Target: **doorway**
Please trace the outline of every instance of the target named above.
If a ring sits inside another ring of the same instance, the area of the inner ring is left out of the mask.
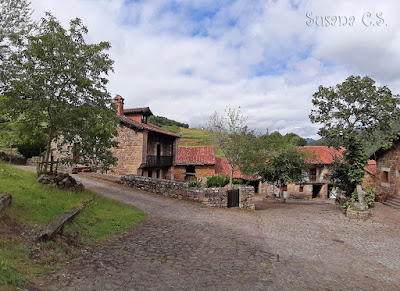
[[[313,185],[312,192],[312,198],[314,198],[318,197],[319,194],[321,190],[322,186],[323,185]]]

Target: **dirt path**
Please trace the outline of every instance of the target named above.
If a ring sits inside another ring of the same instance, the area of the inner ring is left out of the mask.
[[[149,214],[149,220],[140,226],[88,253],[62,270],[45,279],[36,281],[39,287],[45,290],[400,290],[400,229],[371,220],[365,222],[350,220],[343,216],[337,206],[325,203],[312,205],[259,203],[257,212],[232,209],[208,209],[196,204],[163,197],[107,182],[80,177],[86,187],[101,194],[138,207]]]

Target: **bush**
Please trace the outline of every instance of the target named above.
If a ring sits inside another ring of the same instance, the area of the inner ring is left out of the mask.
[[[207,180],[206,185],[207,183],[207,187],[223,187],[229,183],[229,181],[230,177],[227,175],[218,175],[220,176],[216,176],[208,177]]]
[[[232,182],[234,184],[243,185],[243,183],[244,185],[243,180],[239,179],[233,179]],[[228,182],[229,184],[229,181]]]
[[[342,212],[345,214],[347,210],[354,207],[354,203],[351,201],[346,201],[348,202],[344,202],[341,207],[342,208]]]
[[[191,181],[189,184],[190,187],[201,187],[201,185],[200,181]]]
[[[367,208],[373,207],[374,205],[375,198],[375,194],[373,189],[369,187],[365,187],[367,188],[363,188],[363,190],[366,194],[365,196],[365,200]],[[352,202],[356,202],[358,201],[358,197],[357,188],[352,194],[351,200]]]
[[[24,156],[26,158],[30,158],[33,156],[39,156],[41,153],[45,148],[45,143],[41,143],[37,142],[38,143],[26,143],[17,145],[17,148],[20,154]]]

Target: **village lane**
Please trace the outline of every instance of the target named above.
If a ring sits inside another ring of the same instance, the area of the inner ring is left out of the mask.
[[[258,210],[220,209],[202,207],[198,204],[160,196],[124,186],[87,177],[78,176],[86,187],[103,195],[137,207],[148,213],[148,220],[138,227],[127,232],[86,253],[78,260],[70,263],[68,267],[36,282],[39,288],[45,290],[311,290],[400,290],[400,229],[371,220],[365,221],[350,220],[342,215],[336,205],[327,202],[294,204],[258,203]]]

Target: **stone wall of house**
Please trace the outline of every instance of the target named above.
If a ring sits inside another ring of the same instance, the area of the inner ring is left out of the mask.
[[[391,196],[399,194],[400,186],[400,144],[398,141],[394,147],[386,151],[382,156],[377,159],[376,164],[376,176],[375,174],[376,182],[376,186],[377,194],[387,194]]]
[[[215,170],[215,165],[207,165],[203,166],[196,166],[196,174],[197,180],[200,180],[202,178],[214,176],[216,175]]]
[[[297,197],[312,198],[313,194],[313,184],[303,184],[289,183],[287,186],[287,198],[293,197]],[[273,185],[266,183],[260,183],[260,193],[266,201],[271,198],[278,197],[280,192],[279,188]],[[317,197],[318,198],[327,199],[328,188],[328,184],[324,184],[321,188]],[[302,191],[301,191],[300,185],[304,186],[303,187]]]
[[[298,184],[292,183],[288,185],[288,188],[289,196],[295,197],[299,197],[312,198],[312,193],[313,186],[309,184]],[[302,190],[301,188],[302,185]]]
[[[202,178],[203,178],[209,177],[217,175],[215,173],[215,165],[198,165],[200,166],[195,166],[196,176],[197,181],[198,181]],[[175,168],[175,172],[174,174],[175,180],[183,181],[185,180],[186,172],[186,166],[176,166]]]
[[[178,181],[183,181],[185,180],[186,166],[175,166],[174,169],[174,179]]]
[[[364,187],[376,188],[376,182],[375,175],[369,174],[371,173],[366,172],[364,177],[362,187],[366,188]]]
[[[132,129],[120,124],[117,127],[119,145],[118,148],[114,148],[111,150],[114,156],[118,159],[117,166],[112,166],[111,169],[113,171],[118,175],[137,174],[139,168],[143,161],[143,156],[144,136],[143,132]]]
[[[189,187],[189,182],[167,180],[163,179],[158,179],[134,175],[126,175],[121,178],[121,182],[129,186],[134,187],[160,195],[180,199],[198,202],[210,207],[219,207],[226,208],[228,200],[226,188],[195,188]],[[239,187],[239,207],[247,209],[255,209],[253,198],[254,196],[254,187]]]

